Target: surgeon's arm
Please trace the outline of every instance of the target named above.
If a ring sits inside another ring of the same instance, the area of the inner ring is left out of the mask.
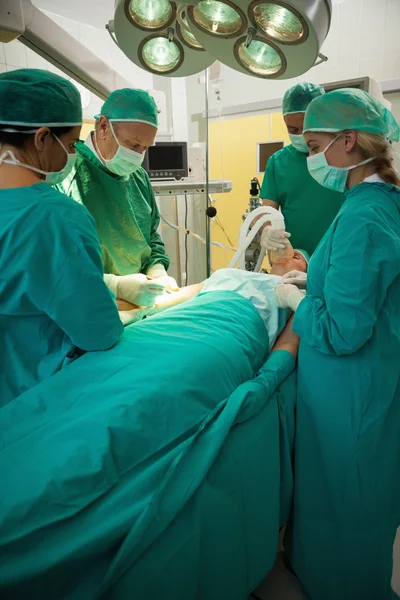
[[[120,321],[115,300],[103,281],[103,270],[100,247],[93,219],[82,205],[73,203],[70,209],[70,213],[54,212],[48,218],[44,219],[41,246],[37,261],[43,266],[33,291],[34,301],[67,335],[78,348],[85,351],[105,350],[113,346],[119,339],[123,332],[123,327]]]
[[[146,198],[151,210],[151,219],[150,240],[149,244],[151,248],[151,255],[145,265],[142,265],[144,273],[147,273],[155,265],[163,265],[167,271],[170,264],[170,259],[166,253],[164,244],[158,232],[158,230],[160,223],[160,216],[150,181],[148,178],[148,197]]]
[[[294,321],[294,329],[307,344],[326,354],[347,355],[357,352],[370,338],[386,297],[387,291],[399,273],[400,256],[391,232],[379,213],[353,211],[350,217],[339,217],[334,235],[328,271],[324,283],[323,298],[307,295],[297,309]]]

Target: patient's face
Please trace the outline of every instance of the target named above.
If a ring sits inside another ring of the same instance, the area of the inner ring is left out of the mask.
[[[270,274],[275,275],[282,276],[291,271],[294,270],[305,272],[307,271],[307,263],[304,257],[300,252],[294,251],[294,256],[285,263],[273,263],[271,269]]]

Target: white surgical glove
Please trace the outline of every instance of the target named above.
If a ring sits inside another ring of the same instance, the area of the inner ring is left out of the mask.
[[[173,277],[170,277],[162,264],[156,264],[151,267],[147,273],[150,278],[155,279],[159,282],[163,283],[166,289],[173,291],[178,291],[179,287],[177,283]]]
[[[263,229],[261,236],[261,246],[267,250],[271,251],[275,251],[279,249],[284,249],[287,244],[289,243],[288,239],[290,236],[290,234],[283,230],[276,229],[271,226],[268,226]]]
[[[104,280],[109,289],[114,293],[117,298],[127,301],[138,306],[153,306],[156,298],[163,293],[165,289],[165,285],[161,282],[149,279],[145,274],[135,274],[123,276],[118,276],[111,274],[104,274]]]
[[[147,315],[149,308],[140,308],[138,309],[134,309],[127,311],[119,311],[119,315],[120,319],[124,326],[126,326],[131,323],[140,321]]]
[[[305,291],[298,289],[295,285],[285,284],[279,284],[275,289],[275,297],[278,308],[290,308],[294,313],[305,296]]]
[[[306,289],[307,285],[307,273],[302,272],[297,270],[293,270],[283,276],[283,282],[286,284],[292,284],[296,286],[300,289]]]

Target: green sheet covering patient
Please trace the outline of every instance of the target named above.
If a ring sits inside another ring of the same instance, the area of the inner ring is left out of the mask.
[[[269,344],[270,350],[287,321],[290,312],[278,308],[275,299],[275,288],[282,280],[282,276],[290,271],[307,272],[308,256],[304,251],[296,250],[293,257],[284,263],[273,263],[270,273],[255,273],[237,269],[220,269],[204,282],[182,288],[178,291],[168,294],[164,294],[158,298],[154,307],[148,308],[133,307],[129,304],[122,301],[118,301],[122,321],[127,324],[158,313],[189,300],[199,294],[229,290],[235,292],[249,300],[258,311],[266,327],[269,337]]]

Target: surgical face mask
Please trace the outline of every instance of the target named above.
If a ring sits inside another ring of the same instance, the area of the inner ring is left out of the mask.
[[[76,161],[76,154],[70,154],[56,135],[53,132],[52,134],[60,145],[61,145],[67,156],[67,160],[65,166],[60,171],[48,172],[24,163],[18,160],[13,152],[9,150],[4,152],[0,157],[0,164],[4,163],[12,165],[24,167],[41,174],[45,175],[45,181],[50,185],[60,184],[69,174],[75,165]],[[35,130],[23,132],[26,133],[34,133],[37,131]],[[7,131],[11,131],[9,128]]]
[[[289,134],[290,139],[292,144],[295,149],[303,153],[308,153],[309,149],[306,143],[302,134],[298,135],[293,134]]]
[[[141,167],[144,159],[144,153],[140,154],[121,145],[116,137],[111,121],[110,126],[114,138],[118,146],[117,152],[115,154],[111,159],[105,159],[101,154],[97,140],[97,136],[95,131],[97,149],[99,154],[108,170],[117,175],[122,176],[130,175]]]
[[[307,157],[307,165],[310,175],[322,186],[337,192],[344,192],[345,190],[349,171],[368,163],[374,160],[374,157],[369,158],[355,165],[340,168],[328,164],[326,157],[326,152],[341,135],[340,133],[325,149],[325,150],[317,154]]]

